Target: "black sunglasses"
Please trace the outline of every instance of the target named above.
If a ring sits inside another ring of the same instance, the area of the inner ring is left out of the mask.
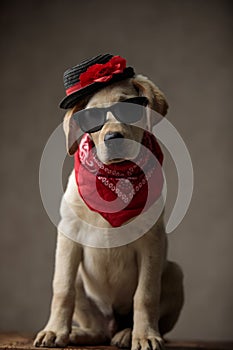
[[[108,107],[98,107],[86,109],[77,112],[72,116],[83,132],[92,133],[100,130],[105,125],[106,121],[107,112],[110,111],[114,116],[117,120],[125,124],[129,124],[138,122],[143,116],[145,112],[145,108],[148,103],[148,98],[144,97],[136,97],[124,100],[124,101],[116,103]]]

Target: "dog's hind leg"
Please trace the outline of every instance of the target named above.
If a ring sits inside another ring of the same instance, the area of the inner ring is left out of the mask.
[[[130,348],[132,335],[132,328],[126,328],[116,333],[113,337],[111,341],[111,345],[114,346],[116,346],[120,348]]]
[[[95,303],[86,294],[82,282],[82,280],[78,277],[76,288],[76,301],[73,319],[73,323],[72,330],[70,334],[70,343],[78,345],[91,345],[104,344],[109,342],[116,330],[116,324],[115,319],[113,314],[108,316],[104,315],[99,309]]]
[[[109,342],[109,338],[104,335],[104,332],[96,331],[92,329],[89,328],[85,329],[78,326],[72,326],[72,330],[70,334],[70,343],[74,345],[94,345],[105,344]]]
[[[161,290],[160,309],[159,328],[161,335],[163,335],[168,332],[171,331],[177,321],[182,308],[184,302],[183,279],[183,274],[181,269],[178,264],[168,261],[162,276]]]
[[[131,310],[128,314],[122,315],[116,312],[114,313],[117,325],[117,333],[112,337],[111,341],[111,345],[116,346],[119,348],[130,348],[131,344],[132,335],[133,321],[133,310]]]

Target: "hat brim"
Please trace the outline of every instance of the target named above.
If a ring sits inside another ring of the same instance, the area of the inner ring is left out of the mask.
[[[116,82],[129,78],[133,77],[135,75],[134,71],[132,67],[127,67],[123,72],[119,74],[113,75],[112,79],[107,82],[96,82],[89,85],[65,97],[60,103],[60,108],[64,109],[68,109],[74,107],[77,102],[90,95],[91,95],[105,87],[115,82]]]

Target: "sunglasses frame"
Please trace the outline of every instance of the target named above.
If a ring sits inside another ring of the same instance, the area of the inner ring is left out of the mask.
[[[149,101],[147,97],[143,96],[138,96],[136,97],[131,98],[121,101],[117,102],[107,107],[95,107],[87,109],[84,109],[75,113],[72,117],[79,126],[83,132],[88,133],[93,133],[98,131],[102,129],[102,128],[106,122],[107,116],[107,112],[112,112],[115,118],[119,121],[123,123],[127,124],[126,122],[120,119],[114,111],[115,108],[116,110],[116,105],[123,103],[130,103],[135,104],[146,107],[148,105]],[[95,110],[102,111],[104,116],[103,123],[104,124],[100,125],[88,130],[84,130],[80,124],[79,119],[80,114],[85,114],[85,111],[91,111],[89,110],[93,111]],[[129,124],[131,124],[132,123],[127,123]]]

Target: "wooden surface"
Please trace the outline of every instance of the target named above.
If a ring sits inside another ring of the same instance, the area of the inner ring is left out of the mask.
[[[189,341],[166,341],[166,349],[171,350],[192,350],[196,349],[203,350],[233,350],[233,342],[227,342],[223,343],[219,342]],[[32,337],[24,335],[14,334],[0,334],[0,349],[9,349],[14,350],[37,349],[35,350],[41,349],[33,347],[32,342]],[[85,349],[92,350],[117,350],[118,348],[110,346],[99,346],[93,347],[89,346],[81,347],[68,346],[68,347],[62,349],[69,350],[80,350],[87,350]]]

